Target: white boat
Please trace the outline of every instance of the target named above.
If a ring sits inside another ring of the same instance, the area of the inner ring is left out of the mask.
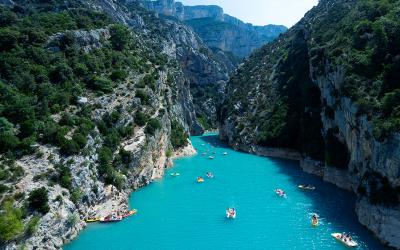
[[[235,219],[236,217],[236,210],[233,208],[228,208],[226,211],[226,217],[229,219]]]
[[[337,240],[345,245],[349,247],[357,247],[358,245],[359,244],[355,241],[349,236],[344,236],[344,238],[342,233],[332,233],[331,235]]]
[[[213,156],[209,156],[209,159],[214,159],[214,157]]]
[[[179,176],[180,176],[180,173],[176,173],[178,172],[174,173],[169,174],[174,177]]]
[[[224,152],[223,155],[228,155],[228,153],[226,152]]]

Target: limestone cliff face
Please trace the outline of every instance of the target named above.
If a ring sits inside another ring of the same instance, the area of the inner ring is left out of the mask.
[[[342,188],[355,192],[358,196],[356,211],[360,222],[372,231],[384,243],[396,248],[400,248],[399,190],[400,184],[400,134],[395,130],[383,138],[376,138],[376,121],[380,118],[379,108],[366,108],[362,101],[343,93],[351,78],[358,78],[347,62],[350,58],[351,44],[345,46],[336,44],[331,48],[320,36],[320,31],[339,32],[337,26],[326,24],[339,15],[343,21],[351,15],[350,21],[338,26],[348,28],[355,21],[353,11],[358,12],[358,1],[325,0],[309,12],[300,22],[274,42],[264,47],[255,53],[239,67],[227,85],[227,94],[220,113],[220,136],[236,149],[263,155],[295,159],[296,154],[304,171],[314,174]],[[365,79],[353,83],[352,87],[361,92],[362,83]],[[363,99],[380,99],[364,92]],[[351,36],[351,33],[335,35]],[[332,35],[332,39],[341,39]]]
[[[167,62],[162,68],[152,65],[151,61],[146,62],[151,72],[157,71],[154,87],[141,86],[143,78],[149,73],[139,73],[133,69],[128,71],[128,77],[109,93],[105,94],[85,92],[85,101],[79,105],[72,105],[67,109],[72,115],[85,106],[97,107],[88,114],[91,119],[99,121],[106,115],[118,110],[119,116],[116,126],[131,126],[137,119],[136,114],[140,112],[147,115],[149,119],[156,119],[161,121],[160,127],[151,133],[147,132],[146,125],[135,125],[131,134],[122,140],[112,154],[114,158],[121,152],[125,153],[125,170],[116,170],[124,185],[118,188],[105,182],[100,173],[99,150],[105,143],[98,126],[89,134],[86,145],[78,155],[66,156],[60,153],[60,149],[50,145],[37,144],[37,154],[25,156],[15,162],[15,166],[22,169],[24,175],[14,183],[4,183],[13,187],[8,195],[12,196],[17,193],[29,193],[36,188],[45,187],[48,191],[48,202],[50,211],[40,218],[35,232],[16,241],[10,241],[0,247],[0,249],[18,249],[22,246],[26,249],[58,249],[71,240],[86,226],[84,218],[105,216],[112,211],[127,211],[129,194],[134,190],[149,184],[151,180],[162,177],[165,169],[170,163],[167,152],[173,148],[170,141],[171,122],[176,121],[183,126],[187,133],[200,134],[204,131],[197,121],[190,89],[190,83],[195,80],[188,77],[196,70],[203,70],[208,73],[226,79],[225,71],[217,62],[210,59],[208,54],[200,52],[204,46],[192,30],[177,22],[163,20],[133,4],[125,4],[106,0],[73,2],[81,8],[87,8],[104,13],[115,21],[130,27],[139,43],[137,53],[150,56],[158,45],[161,54],[165,55]],[[74,39],[84,54],[109,45],[110,33],[109,26],[100,29],[86,30],[72,30],[50,35],[46,48],[51,53],[60,51],[59,42],[67,36]],[[70,170],[71,188],[63,188],[59,183],[52,183],[47,177],[56,171],[61,164]],[[137,96],[140,91],[144,92],[148,99],[144,101]],[[194,79],[199,82],[208,80],[209,75]],[[61,118],[57,113],[52,118],[56,123]],[[23,199],[14,205],[23,207]],[[34,215],[30,214],[23,222],[29,221]]]
[[[164,15],[173,16],[189,24],[207,45],[210,48],[218,48],[225,52],[229,52],[239,58],[247,57],[254,50],[271,41],[281,33],[288,29],[281,25],[254,26],[250,24],[247,24],[236,18],[223,13],[223,8],[214,5],[204,6],[185,6],[181,3],[172,0],[146,1],[141,0],[147,9],[155,11]]]

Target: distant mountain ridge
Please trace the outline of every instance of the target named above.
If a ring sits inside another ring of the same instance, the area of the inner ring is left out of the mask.
[[[218,48],[226,52],[230,52],[239,58],[247,57],[251,52],[274,39],[288,29],[282,25],[276,25],[256,26],[242,21],[225,13],[221,7],[213,5],[186,6],[181,3],[174,0],[160,0],[152,1],[140,0],[146,9],[168,16],[173,16],[191,26],[195,31],[208,46],[212,48]]]

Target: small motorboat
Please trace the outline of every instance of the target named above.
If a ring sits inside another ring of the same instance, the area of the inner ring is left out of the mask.
[[[224,152],[223,155],[228,155],[228,153],[226,152]]]
[[[180,176],[180,173],[174,172],[176,173],[171,173],[170,175],[174,177]]]
[[[205,180],[201,177],[198,177],[197,180],[198,183],[203,183],[204,181]]]
[[[236,217],[236,210],[233,208],[228,208],[226,211],[226,217],[229,219],[235,219]]]
[[[202,155],[206,155],[208,153],[204,152],[203,151]]]
[[[209,159],[214,159],[216,157],[212,156],[209,156]]]
[[[332,233],[331,235],[337,240],[345,245],[349,247],[357,247],[358,245],[358,243],[357,242],[353,240],[351,236],[347,235],[344,233]]]
[[[99,220],[101,223],[116,222],[122,221],[122,216],[118,215],[111,214],[105,217],[100,218],[100,220]]]
[[[211,178],[209,179],[214,178],[214,176],[212,172],[207,172],[206,174],[207,178]]]
[[[137,209],[133,209],[129,211],[122,215],[122,218],[124,218],[128,217],[137,213]]]
[[[286,194],[285,191],[284,191],[281,189],[275,189],[275,193],[279,196],[285,198],[286,198]]]
[[[302,184],[297,186],[299,187],[297,188],[303,189],[301,190],[311,191],[315,190],[315,187],[311,185],[307,184]]]
[[[86,223],[90,223],[97,222],[101,219],[99,218],[89,218],[85,220]]]

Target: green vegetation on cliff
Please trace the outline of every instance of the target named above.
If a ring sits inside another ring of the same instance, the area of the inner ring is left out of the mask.
[[[329,1],[325,0],[307,14],[303,20],[271,44],[265,46],[250,57],[232,77],[228,87],[228,96],[221,110],[220,120],[224,121],[228,118],[233,118],[236,134],[247,131],[241,134],[256,143],[265,146],[294,148],[311,157],[325,160],[331,165],[346,167],[349,161],[349,152],[337,130],[333,129],[322,135],[321,111],[330,119],[334,119],[336,107],[324,101],[316,82],[321,76],[334,72],[342,72],[344,76],[341,86],[335,86],[335,98],[348,97],[359,107],[358,115],[366,114],[374,126],[374,136],[380,141],[396,132],[400,132],[400,88],[398,76],[400,71],[400,40],[398,35],[400,31],[400,23],[398,17],[400,6],[398,1],[383,0],[379,1],[366,0],[358,1]],[[313,18],[312,23],[307,20]]]
[[[374,123],[374,136],[379,139],[383,139],[395,132],[400,132],[400,100],[399,96],[400,86],[400,40],[399,36],[400,30],[399,14],[400,10],[400,5],[399,1],[383,0],[363,0],[361,1],[350,1],[346,3],[339,3],[327,13],[325,17],[313,26],[313,38],[311,56],[311,62],[317,69],[315,75],[322,74],[327,63],[332,63],[331,70],[338,66],[345,71],[345,79],[343,85],[339,89],[338,95],[348,96],[359,105],[359,114],[366,114]]]

